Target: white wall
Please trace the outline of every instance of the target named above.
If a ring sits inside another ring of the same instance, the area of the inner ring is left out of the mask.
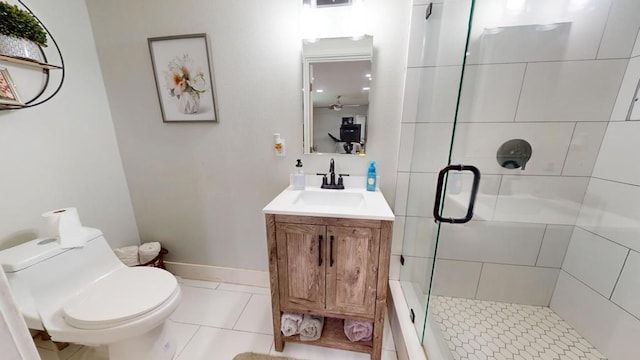
[[[85,4],[82,0],[47,1],[35,0],[28,4],[49,29],[61,46],[66,68],[65,83],[60,93],[49,102],[35,108],[0,112],[0,151],[3,155],[0,161],[0,249],[37,237],[43,212],[62,207],[74,206],[78,208],[83,224],[103,230],[111,246],[116,247],[139,243],[139,238],[130,198],[116,141],[115,134]],[[21,77],[13,77],[20,91]]]
[[[473,221],[464,225],[445,225],[441,231],[433,290],[435,294],[539,305],[549,305],[564,256],[585,195],[598,153],[628,62],[622,55],[631,55],[640,22],[640,16],[625,16],[621,14],[638,14],[638,3],[626,0],[596,0],[579,6],[570,1],[541,0],[521,11],[507,9],[507,0],[489,0],[476,3],[452,154],[452,162],[474,165],[480,169],[482,178]],[[404,251],[406,262],[400,278],[409,281],[421,269],[430,268],[435,244],[432,210],[437,172],[446,165],[452,134],[471,0],[436,2],[430,20],[424,21],[425,1],[416,1],[413,12],[405,94],[395,210],[404,227]],[[534,149],[525,171],[502,169],[496,161],[496,151],[505,140],[526,139]],[[540,32],[539,24],[559,23]],[[457,207],[449,198],[444,211]],[[394,255],[400,255],[401,246],[395,244]]]
[[[297,0],[275,1],[185,1],[178,4],[168,1],[109,1],[87,0],[88,6],[106,86],[142,241],[161,241],[170,251],[168,258],[172,261],[249,269],[267,270],[264,218],[260,210],[287,185],[289,172],[293,172],[296,158],[302,158],[306,172],[311,173],[328,170],[330,156],[302,155],[301,42],[298,29],[301,2]],[[393,203],[401,102],[409,13],[408,1],[371,0],[366,2],[369,11],[370,33],[374,38],[374,79],[369,120],[370,144],[365,159],[354,156],[336,156],[336,172],[365,174],[369,160],[376,160],[381,177],[381,188],[389,202]],[[208,33],[217,89],[220,123],[164,124],[161,117],[147,43],[148,37],[198,33]],[[286,158],[275,158],[272,148],[272,135],[278,131],[286,141],[287,154]]]
[[[611,360],[631,359],[640,352],[640,345],[637,341],[640,335],[640,172],[635,150],[640,136],[640,121],[624,121],[640,77],[640,53],[635,52],[630,60],[614,111],[611,117],[574,231],[562,267],[562,271],[554,292],[551,307]],[[640,43],[636,41],[636,50],[640,49]]]

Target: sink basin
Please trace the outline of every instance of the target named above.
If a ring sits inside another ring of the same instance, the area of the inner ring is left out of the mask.
[[[346,218],[380,220],[394,220],[394,215],[380,191],[371,192],[361,188],[350,188],[343,190],[320,189],[318,184],[318,188],[308,187],[304,190],[293,190],[292,186],[285,189],[263,209],[263,213],[271,214]]]
[[[332,190],[330,191],[301,191],[300,195],[294,200],[294,204],[297,204],[305,206],[320,206],[345,207],[357,208],[364,205],[364,197],[362,193],[346,192],[339,190]]]

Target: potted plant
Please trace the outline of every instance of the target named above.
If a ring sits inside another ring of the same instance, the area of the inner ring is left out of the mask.
[[[47,35],[37,19],[28,11],[21,9],[16,5],[12,5],[5,2],[0,1],[0,54],[13,57],[24,58],[39,61],[43,61],[42,51],[40,47],[46,47],[47,43]]]

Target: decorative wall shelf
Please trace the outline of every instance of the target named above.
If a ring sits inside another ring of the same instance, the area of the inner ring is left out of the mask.
[[[6,76],[14,79],[5,79],[14,84],[9,86],[13,99],[5,100],[0,104],[0,110],[14,110],[33,107],[45,103],[55,96],[60,90],[64,82],[65,72],[64,61],[58,44],[42,21],[20,0],[16,1],[36,20],[53,44],[57,53],[57,61],[60,65],[48,63],[47,56],[42,46],[36,45],[39,49],[42,55],[41,61],[15,56],[4,54],[0,54],[0,65],[5,64],[9,65],[14,64],[13,68],[20,74],[27,76],[27,78],[18,79],[14,76],[10,76],[8,71],[14,72],[10,69],[5,71]],[[15,88],[20,87],[24,80],[29,80],[28,72],[39,73],[42,78],[40,85],[34,86],[32,81],[28,88],[34,90],[28,96],[26,101],[18,93]],[[51,70],[60,70],[59,76],[53,76],[53,82],[52,79]],[[26,69],[27,73],[19,69],[21,66],[33,68],[31,69]]]
[[[36,67],[44,69],[62,69],[62,66],[34,61],[32,60],[24,60],[26,59],[12,57],[0,54],[0,61],[4,61],[17,64],[29,66]]]
[[[58,70],[62,71],[64,77],[64,67],[62,66],[34,60],[0,54],[0,64],[5,63],[28,67],[39,71],[43,77],[42,84],[39,89],[35,91],[35,95],[30,97],[30,99],[20,104],[0,104],[0,110],[14,110],[32,107],[39,105],[47,101],[55,95],[62,85],[63,79],[61,79],[56,90],[44,100],[39,101],[45,94],[50,86],[50,70]]]

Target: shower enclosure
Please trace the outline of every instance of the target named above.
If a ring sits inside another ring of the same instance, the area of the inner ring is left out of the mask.
[[[417,334],[432,359],[640,359],[640,202],[640,166],[635,145],[640,137],[640,111],[634,108],[640,76],[640,0],[449,0],[432,3],[416,0],[413,6],[396,196],[396,234],[403,246],[393,248],[401,263],[399,281]],[[475,166],[481,174],[476,197],[473,172],[452,170],[443,175],[442,194],[437,191],[438,173],[448,165]],[[470,222],[455,221],[464,217],[474,202],[473,217]]]

